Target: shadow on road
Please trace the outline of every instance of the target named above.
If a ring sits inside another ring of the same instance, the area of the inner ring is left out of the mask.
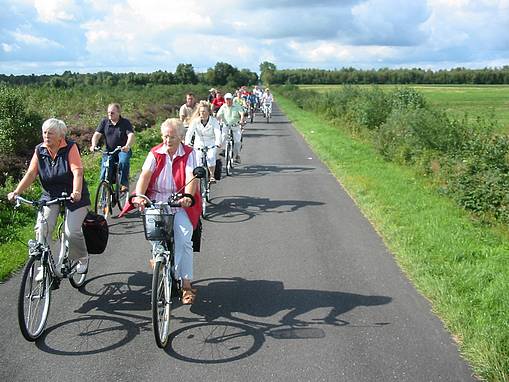
[[[323,202],[306,200],[277,200],[266,198],[247,196],[227,196],[219,198],[212,198],[210,203],[207,208],[207,216],[205,220],[220,223],[236,223],[249,220],[261,214],[274,213],[280,214],[283,213],[290,213],[306,207],[319,206],[324,204]]]
[[[303,289],[285,289],[282,282],[267,280],[248,280],[240,278],[199,280],[193,284],[198,287],[197,300],[190,309],[198,318],[176,317],[185,325],[171,334],[171,346],[166,352],[171,356],[187,362],[211,364],[230,362],[250,356],[261,348],[267,336],[279,340],[318,340],[326,336],[325,327],[362,327],[379,328],[391,324],[387,322],[377,322],[358,324],[347,321],[340,316],[358,307],[378,306],[390,303],[393,298],[386,296],[373,296],[331,291],[322,291]]]

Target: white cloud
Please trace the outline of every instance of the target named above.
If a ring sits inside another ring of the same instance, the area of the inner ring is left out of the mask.
[[[34,0],[34,6],[36,9],[38,14],[38,18],[43,22],[49,23],[60,22],[64,22],[71,21],[75,19],[75,13],[77,12],[78,8],[74,1],[75,0]]]
[[[41,37],[18,31],[14,31],[16,32],[11,32],[11,34],[17,42],[19,42],[28,45],[36,46],[44,48],[63,48],[62,45],[54,41],[44,37]]]
[[[20,48],[15,44],[11,44],[3,43],[0,45],[2,46],[2,50],[6,53],[10,53]]]

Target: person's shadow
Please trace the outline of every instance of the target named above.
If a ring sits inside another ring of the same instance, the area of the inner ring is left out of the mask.
[[[283,283],[279,281],[259,280],[248,280],[240,278],[214,279],[194,282],[198,287],[197,299],[190,309],[194,314],[202,316],[207,322],[222,318],[237,320],[239,315],[262,318],[271,317],[282,311],[288,311],[275,325],[294,326],[308,326],[317,323],[339,326],[347,325],[350,323],[341,319],[341,315],[359,306],[372,306],[388,304],[393,300],[389,296],[365,295],[342,292],[305,289],[285,289]],[[329,309],[327,314],[321,318],[307,321],[302,317],[307,313],[319,309],[325,309]],[[248,319],[240,320],[246,324],[258,322]]]

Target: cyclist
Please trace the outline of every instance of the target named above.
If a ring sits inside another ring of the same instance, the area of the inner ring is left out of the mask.
[[[225,131],[222,132],[226,138],[228,128],[231,128],[233,135],[233,139],[234,143],[233,148],[235,161],[240,164],[240,148],[242,133],[241,129],[241,125],[245,124],[245,116],[243,108],[241,106],[233,104],[233,97],[231,93],[226,93],[224,99],[225,97],[225,104],[221,107],[217,113],[217,119],[221,121],[227,126]]]
[[[67,128],[64,122],[54,118],[45,121],[42,126],[43,143],[37,145],[26,173],[13,192],[8,194],[8,200],[13,201],[17,195],[21,194],[39,177],[43,192],[40,200],[50,200],[62,196],[63,191],[74,200],[66,204],[66,221],[64,231],[69,244],[69,259],[78,260],[77,273],[86,273],[88,269],[88,254],[84,237],[82,231],[82,224],[87,214],[90,203],[90,195],[83,174],[83,167],[79,151],[76,143],[65,138]],[[37,241],[51,243],[51,237],[59,215],[60,208],[58,204],[43,207],[42,213],[38,214],[35,228]],[[56,269],[60,270],[63,259],[60,259]]]
[[[216,97],[216,92],[217,92],[215,88],[211,88],[210,90],[209,88],[209,94],[207,98],[207,99],[210,105],[212,102]]]
[[[225,102],[225,100],[223,96],[221,91],[217,90],[216,92],[216,96],[211,103],[212,112],[215,114],[217,113],[220,108]]]
[[[217,119],[210,115],[210,107],[207,102],[203,101],[198,105],[199,117],[193,119],[191,122],[186,134],[185,140],[185,144],[189,145],[194,135],[194,147],[199,148],[215,146],[216,147],[208,150],[206,159],[209,172],[210,172],[210,183],[216,183],[216,179],[214,178],[217,150],[215,149],[221,147],[221,131]],[[201,164],[204,153],[196,149],[197,163]]]
[[[188,128],[193,115],[193,114],[197,108],[197,106],[195,98],[193,93],[187,93],[186,96],[186,103],[182,105],[179,111],[179,115],[180,119],[183,123],[185,128]]]
[[[256,84],[253,90],[253,93],[256,95],[257,99],[257,107],[260,108],[261,99],[263,95],[263,90],[262,92],[261,88],[257,85]]]
[[[122,147],[121,151],[110,162],[111,167],[115,162],[118,162],[121,173],[121,192],[125,192],[128,188],[129,182],[129,176],[130,158],[132,154],[131,148],[134,142],[134,130],[129,120],[120,115],[121,109],[119,103],[112,103],[107,106],[108,117],[102,119],[92,137],[91,141],[90,152],[94,151],[102,137],[104,136],[107,151],[112,151],[118,146]],[[103,164],[107,159],[107,155],[105,153],[102,158],[101,169],[101,181],[105,176],[106,170]],[[110,167],[110,174],[114,173]]]
[[[266,88],[265,91],[262,96],[261,101],[262,106],[266,112],[268,112],[270,113],[272,109],[272,104],[274,100],[273,96],[270,92],[270,88]]]
[[[192,239],[193,229],[197,227],[201,211],[201,198],[199,192],[197,179],[189,180],[193,178],[193,171],[196,166],[195,152],[192,148],[181,143],[184,138],[185,130],[181,121],[176,118],[169,118],[161,124],[162,143],[151,149],[144,163],[140,176],[136,185],[136,194],[146,194],[151,200],[160,201],[167,201],[169,196],[183,188],[185,193],[193,195],[196,203],[192,206],[192,199],[184,196],[181,200],[181,207],[173,210],[174,214],[175,276],[182,281],[183,294],[182,304],[192,304],[195,298],[196,290],[191,287],[191,283],[193,276],[193,250]],[[144,202],[142,198],[135,198],[135,202],[142,206]]]

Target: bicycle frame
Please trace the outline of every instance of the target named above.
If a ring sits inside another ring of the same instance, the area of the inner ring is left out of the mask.
[[[95,212],[107,217],[111,214],[111,211],[117,204],[121,211],[124,206],[124,202],[122,202],[122,195],[126,195],[128,192],[121,193],[120,190],[121,186],[120,182],[121,176],[120,167],[118,161],[116,162],[114,167],[115,175],[115,182],[113,185],[110,181],[110,164],[113,156],[121,151],[121,147],[117,146],[112,152],[105,151],[101,151],[106,157],[101,167],[105,168],[105,174],[104,179],[102,179],[96,191],[96,198],[94,208]]]

